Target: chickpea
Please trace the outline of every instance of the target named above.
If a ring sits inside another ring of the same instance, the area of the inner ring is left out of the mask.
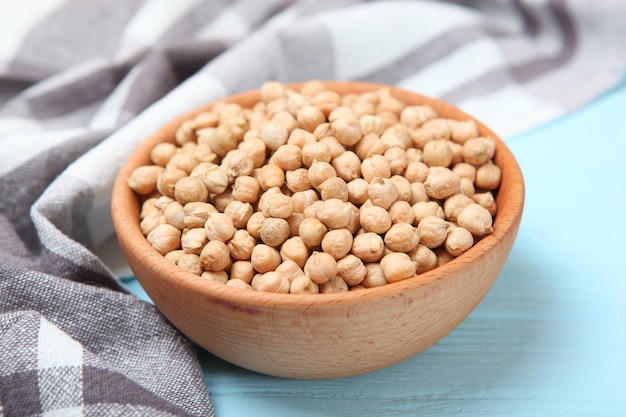
[[[201,178],[208,191],[213,194],[219,194],[224,192],[230,183],[230,180],[227,172],[222,169],[218,166],[214,166],[206,171]]]
[[[164,255],[179,248],[180,244],[181,230],[169,224],[158,224],[147,236],[148,243],[161,254]]]
[[[251,159],[255,168],[259,168],[265,163],[267,148],[265,144],[261,139],[257,137],[253,137],[253,138],[245,140],[239,143],[238,149],[245,152],[247,156]]]
[[[224,242],[214,240],[216,241],[210,241],[205,245],[200,254],[200,261],[203,269],[209,271],[221,271],[226,269],[230,263],[230,251]]]
[[[428,142],[424,145],[422,158],[424,163],[430,167],[435,166],[448,167],[452,162],[453,156],[454,156],[452,147],[449,140],[437,139]]]
[[[262,212],[257,211],[252,214],[247,222],[246,229],[250,235],[257,239],[260,239],[260,230],[265,219],[265,217]]]
[[[244,203],[248,203],[252,204],[257,202],[259,195],[261,187],[258,181],[254,177],[248,176],[241,176],[236,178],[232,186],[232,195],[234,199],[240,202]]]
[[[342,278],[337,275],[329,280],[319,285],[319,293],[335,293],[346,292],[349,290],[348,286]]]
[[[305,105],[297,112],[297,121],[299,128],[303,129],[312,133],[316,127],[326,121],[326,117],[323,111],[317,107],[313,105]]]
[[[495,144],[491,138],[483,137],[475,137],[477,138],[468,139],[464,144],[463,155],[465,162],[477,166],[483,165],[494,156]]]
[[[184,229],[182,233],[181,240],[181,246],[184,252],[187,253],[199,254],[204,246],[208,241],[206,234],[203,228],[199,227],[199,228]]]
[[[312,187],[317,188],[325,181],[330,178],[336,177],[336,172],[332,165],[326,162],[322,162],[315,160],[309,169],[308,174],[308,178],[310,183]]]
[[[404,173],[404,177],[411,183],[418,182],[423,183],[426,179],[429,173],[429,169],[427,165],[420,161],[415,161],[408,163]]]
[[[449,140],[451,135],[451,125],[448,119],[439,117],[427,121],[420,127],[429,132],[433,135],[433,139],[442,139]]]
[[[434,199],[443,199],[459,192],[460,188],[461,178],[454,172],[447,168],[438,166],[430,167],[428,176],[424,184],[427,194]]]
[[[410,182],[405,178],[399,175],[393,175],[390,179],[392,183],[397,191],[397,197],[396,201],[400,200],[405,201],[410,201],[411,195],[412,194]]]
[[[208,218],[204,226],[205,232],[209,240],[225,242],[229,240],[234,234],[236,230],[230,217],[222,213],[213,213]]]
[[[168,142],[164,142],[156,145],[152,150],[150,156],[152,163],[161,167],[165,167],[170,158],[177,152],[177,147],[173,144]]]
[[[338,93],[331,91],[320,91],[313,97],[312,102],[313,105],[321,111],[326,119],[332,111],[341,105],[341,97]]]
[[[471,203],[466,206],[464,210],[459,213],[457,217],[457,221],[460,226],[470,231],[473,236],[480,237],[492,233],[493,229],[492,225],[493,219],[489,211],[481,205],[475,203]]]
[[[254,169],[253,161],[247,156],[246,152],[239,149],[235,149],[228,152],[222,160],[220,167],[226,172],[231,183],[239,176],[247,176],[251,175]]]
[[[253,278],[250,284],[252,288],[258,291],[270,292],[275,293],[289,293],[290,284],[283,276],[275,271],[267,271],[269,272],[256,274]]]
[[[360,177],[361,173],[361,162],[358,156],[354,152],[350,151],[346,151],[332,160],[331,163],[336,172],[337,176],[347,182],[351,181]]]
[[[352,115],[346,115],[338,118],[331,122],[331,128],[333,131],[335,136],[340,143],[346,146],[353,146],[362,138],[362,134],[360,122],[357,116],[352,113]]]
[[[178,180],[187,176],[187,174],[185,171],[178,169],[164,170],[162,173],[158,175],[156,183],[156,187],[159,193],[165,196],[169,197],[174,198],[175,186]]]
[[[317,218],[317,215],[320,211],[324,205],[324,202],[321,200],[316,200],[318,201],[313,201],[309,206],[305,207],[302,213],[303,214],[305,218]]]
[[[317,213],[316,217],[330,229],[337,229],[346,227],[349,223],[352,217],[352,204],[332,197],[331,199],[323,201],[320,209]]]
[[[429,271],[437,267],[437,256],[433,250],[422,244],[418,244],[418,246],[412,251],[408,253],[409,257],[416,263],[417,267],[417,274],[421,274]]]
[[[316,191],[312,189],[307,189],[302,191],[294,192],[291,198],[294,204],[294,212],[299,213],[303,213],[305,209],[311,205],[314,202],[319,200],[319,197]]]
[[[473,197],[473,201],[487,209],[492,216],[495,216],[497,209],[497,203],[491,191],[481,193],[476,193]]]
[[[266,217],[271,217],[283,219],[287,219],[294,213],[295,205],[291,197],[285,195],[279,192],[273,193],[266,193],[263,206],[261,210]]]
[[[385,143],[381,141],[379,136],[373,133],[369,133],[362,138],[354,147],[354,151],[362,161],[374,155],[378,155],[383,156],[388,147]]]
[[[409,252],[415,248],[420,241],[420,237],[418,229],[407,223],[397,223],[392,225],[385,235],[384,240],[385,245],[391,250],[397,252]]]
[[[282,218],[269,217],[264,220],[260,230],[260,236],[262,241],[266,244],[270,246],[276,247],[280,246],[283,242],[289,238],[290,228],[286,220]]]
[[[409,204],[413,205],[419,202],[426,202],[430,201],[425,188],[424,184],[420,182],[415,182],[410,184],[411,194],[409,200]]]
[[[499,167],[490,161],[482,165],[476,170],[475,187],[485,190],[494,190],[500,185],[501,177],[501,171]]]
[[[364,137],[371,133],[377,136],[381,136],[385,129],[383,121],[380,117],[370,114],[365,114],[360,117],[359,120]]]
[[[376,205],[369,207],[361,208],[360,215],[360,223],[364,230],[368,232],[372,232],[378,234],[384,234],[389,230],[392,224],[391,216],[388,211],[381,207]]]
[[[408,148],[412,145],[412,142],[408,127],[400,123],[396,123],[386,129],[380,137],[381,141],[386,144],[388,148],[394,147],[398,147],[404,150]]]
[[[222,284],[227,284],[229,279],[229,278],[228,274],[224,271],[202,271],[200,275],[200,277],[208,281],[216,282]]]
[[[317,218],[306,218],[300,223],[299,227],[298,234],[302,240],[305,244],[311,247],[315,247],[321,244],[324,235],[328,232],[328,228]]]
[[[384,249],[384,242],[380,235],[372,232],[366,232],[353,237],[352,253],[364,261],[369,263],[376,262],[382,257]]]
[[[452,127],[451,138],[453,141],[462,145],[468,140],[473,138],[478,137],[479,134],[477,126],[474,120],[470,119],[465,121],[456,121]]]
[[[253,288],[247,283],[239,279],[231,279],[226,282],[226,286],[247,290],[252,290]]]
[[[276,149],[272,155],[271,162],[286,172],[290,170],[295,170],[301,167],[302,163],[302,157],[301,155],[302,149],[296,145],[290,144],[285,144]]]
[[[266,81],[261,85],[260,90],[261,99],[266,103],[276,99],[286,97],[286,87],[281,83],[277,81]]]
[[[317,140],[315,135],[303,129],[296,128],[291,132],[287,141],[287,144],[292,144],[297,146],[303,148],[305,144],[310,143],[315,143]]]
[[[343,228],[344,229],[337,229],[327,232],[322,239],[321,244],[322,251],[331,255],[337,260],[344,257],[350,252],[353,241],[353,236],[347,229]]]
[[[460,162],[453,166],[452,171],[454,172],[462,178],[466,178],[473,182],[476,176],[476,167],[470,164],[464,162]]]
[[[459,213],[468,205],[474,202],[471,198],[461,193],[459,193],[454,195],[447,198],[446,199],[443,206],[446,218],[451,221],[456,221]]]
[[[184,229],[184,208],[179,202],[175,201],[168,204],[163,212],[163,217],[166,222],[174,226],[178,229]]]
[[[460,227],[450,227],[446,239],[444,243],[445,250],[451,255],[455,257],[459,256],[473,246],[474,242],[474,239],[472,235],[467,229]]]
[[[368,186],[368,182],[361,178],[356,178],[347,183],[348,189],[348,201],[353,204],[359,206],[365,202],[368,198],[368,192],[367,194]]]
[[[292,260],[286,259],[277,267],[275,271],[279,273],[287,279],[291,283],[298,277],[304,275],[301,265],[300,267],[296,262]]]
[[[306,143],[302,148],[301,154],[302,164],[306,167],[311,167],[315,161],[320,162],[330,162],[332,158],[330,148],[327,143],[317,142],[312,143]]]
[[[187,253],[182,255],[178,261],[177,264],[179,267],[186,271],[196,275],[201,275],[203,271],[201,265],[200,258],[198,254],[191,253]]]
[[[179,169],[185,171],[187,175],[194,169],[200,161],[192,154],[184,151],[175,154],[170,158],[165,168],[168,170],[172,170]]]
[[[337,262],[330,254],[322,252],[313,252],[304,265],[304,272],[311,280],[317,284],[323,284],[337,275]]]
[[[360,284],[364,279],[367,274],[367,270],[361,259],[352,254],[348,254],[337,261],[337,276],[341,277],[346,284],[351,287]]]
[[[181,257],[185,254],[184,250],[180,249],[176,249],[165,254],[164,257],[165,259],[174,264],[177,265]]]
[[[153,192],[156,188],[159,176],[164,173],[165,169],[163,167],[155,165],[151,165],[149,166],[142,166],[135,169],[127,181],[128,186],[137,193],[143,195],[147,195]]]
[[[260,273],[264,273],[275,270],[280,264],[282,260],[279,252],[276,248],[263,244],[257,244],[252,251],[250,259],[255,270]]]
[[[377,177],[384,178],[391,178],[391,166],[388,160],[381,155],[373,155],[362,161],[361,166],[361,173],[363,178],[368,182]]]
[[[416,275],[416,264],[406,253],[399,252],[395,253],[386,254],[380,261],[380,265],[384,276],[388,282],[397,282],[412,277]]]
[[[308,176],[308,170],[304,168],[299,168],[294,170],[285,172],[286,182],[287,187],[290,191],[294,193],[301,192],[311,189],[311,185]]]
[[[427,216],[435,216],[444,219],[445,215],[444,209],[437,203],[433,201],[428,201],[424,202],[419,202],[415,204],[411,207],[414,214],[414,224],[417,224]]]
[[[399,223],[404,223],[413,224],[415,219],[415,215],[413,211],[409,202],[401,200],[395,202],[390,206],[388,211],[391,217],[392,224]]]
[[[260,187],[264,191],[275,187],[279,188],[283,186],[285,182],[285,174],[283,170],[279,167],[273,164],[267,164],[256,170],[256,179],[259,183]]]
[[[407,106],[403,108],[400,114],[400,121],[404,124],[411,128],[415,128],[419,127],[429,120],[436,118],[437,114],[431,106],[427,105],[415,105],[411,106]]]
[[[317,188],[320,194],[322,200],[326,200],[334,198],[344,201],[348,201],[348,186],[344,180],[338,177],[331,177],[326,180],[321,184]]]
[[[397,146],[393,146],[395,147],[390,147],[384,152],[383,156],[389,161],[390,165],[390,170],[392,175],[397,175],[402,174],[408,165],[408,161],[405,150]]]
[[[318,143],[326,144],[329,148],[331,157],[331,161],[346,152],[346,147],[339,142],[334,136],[325,136],[318,140]]]
[[[294,211],[294,213],[289,217],[286,220],[289,226],[289,237],[293,237],[298,235],[298,231],[300,223],[304,220],[305,216],[301,213],[298,213]]]
[[[252,251],[257,242],[255,238],[249,234],[248,230],[242,229],[238,229],[234,234],[232,238],[227,242],[227,246],[230,252],[231,257],[236,260],[249,260],[251,256]]]
[[[304,242],[300,236],[293,236],[286,240],[282,245],[280,249],[280,255],[284,262],[289,260],[295,262],[300,268],[304,267],[305,263],[308,258],[310,254],[309,248]]]
[[[434,251],[436,255],[437,259],[437,267],[441,266],[453,260],[455,256],[453,256],[444,249],[446,248],[439,248]]]
[[[379,263],[365,263],[366,271],[366,276],[360,284],[366,288],[370,288],[385,285],[389,283],[387,280]]]
[[[230,270],[230,279],[238,279],[243,281],[249,284],[255,274],[255,272],[251,262],[244,260],[239,260],[232,263]],[[224,274],[228,281],[228,276],[225,272]]]
[[[290,293],[295,294],[316,294],[320,293],[318,284],[312,281],[308,276],[304,275],[300,275],[293,280],[290,287]]]
[[[271,117],[271,122],[276,123],[284,127],[287,131],[289,133],[298,126],[298,123],[293,115],[289,111],[285,109],[277,112]]]
[[[177,201],[183,205],[192,202],[206,202],[209,196],[209,193],[201,178],[195,177],[183,177],[176,182],[174,192],[174,196]]]
[[[447,221],[436,216],[427,216],[418,223],[417,230],[420,238],[419,242],[429,248],[433,249],[442,245],[446,238],[448,223]]]
[[[468,179],[466,178],[461,178],[460,191],[463,194],[471,198],[473,198],[475,194],[475,190],[474,183]]]

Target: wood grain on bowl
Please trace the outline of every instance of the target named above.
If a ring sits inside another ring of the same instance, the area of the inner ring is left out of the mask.
[[[496,142],[495,164],[501,169],[502,179],[496,198],[498,209],[493,226],[493,233],[484,237],[469,250],[446,264],[412,278],[379,287],[336,294],[301,295],[268,293],[234,288],[202,279],[173,265],[148,244],[139,227],[140,201],[125,183],[134,169],[149,162],[150,151],[157,143],[174,140],[174,132],[183,121],[211,108],[211,103],[160,127],[132,154],[119,173],[112,195],[112,214],[118,238],[127,260],[140,283],[160,311],[183,333],[208,351],[236,365],[266,374],[294,378],[336,378],[366,373],[395,364],[431,346],[459,325],[481,301],[499,274],[513,245],[522,215],[524,199],[524,182],[519,166],[508,148],[490,129],[476,120],[480,135],[493,137]],[[392,87],[393,95],[407,104],[430,104],[440,116],[456,119],[472,118],[450,104]],[[376,84],[349,82],[328,82],[326,87],[341,94],[373,91],[385,86]],[[259,91],[251,91],[225,99],[248,107],[259,101]]]

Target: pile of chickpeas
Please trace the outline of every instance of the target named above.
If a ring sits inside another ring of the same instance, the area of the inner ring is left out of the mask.
[[[261,100],[249,109],[222,100],[210,109],[182,123],[176,132],[174,143],[160,143],[151,150],[151,164],[137,168],[128,180],[128,186],[142,197],[140,227],[148,242],[169,261],[198,276],[230,286],[279,293],[312,294],[360,290],[400,281],[436,268],[467,251],[479,239],[493,231],[492,222],[497,208],[494,193],[500,183],[501,171],[493,162],[495,143],[492,138],[480,136],[474,120],[456,120],[440,117],[430,105],[405,105],[387,88],[359,94],[340,95],[326,88],[322,82],[313,79],[295,91],[276,81],[265,82],[260,89]]]

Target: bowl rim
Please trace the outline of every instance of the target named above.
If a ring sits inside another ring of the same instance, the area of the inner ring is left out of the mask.
[[[421,288],[425,289],[431,284],[457,273],[492,250],[510,233],[517,233],[517,225],[521,220],[525,195],[523,176],[518,163],[504,141],[479,120],[447,102],[390,85],[363,82],[341,81],[323,81],[325,86],[334,91],[364,92],[388,87],[394,94],[433,105],[439,114],[441,109],[455,113],[455,117],[475,120],[482,136],[490,136],[496,141],[496,157],[503,179],[510,178],[506,183],[509,187],[506,204],[498,204],[498,211],[494,219],[494,232],[477,241],[472,248],[445,264],[426,272],[404,280],[362,290],[327,294],[280,294],[237,288],[204,279],[173,264],[150,245],[139,228],[139,198],[126,184],[127,179],[135,168],[143,164],[138,162],[145,159],[155,144],[167,140],[173,141],[166,132],[199,113],[207,110],[220,101],[244,103],[249,106],[258,101],[259,89],[246,91],[213,101],[175,118],[158,128],[139,144],[125,161],[115,180],[111,197],[111,206],[114,227],[120,244],[135,254],[141,253],[141,263],[162,279],[170,280],[175,287],[181,287],[196,292],[207,301],[256,308],[278,305],[295,308],[329,306],[344,306],[389,297],[402,297],[403,293]],[[287,88],[299,90],[303,83],[284,84]],[[142,286],[142,279],[135,275]]]

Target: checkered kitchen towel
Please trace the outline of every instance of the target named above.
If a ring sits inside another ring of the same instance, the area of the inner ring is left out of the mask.
[[[179,114],[224,95],[255,88],[270,78],[288,82],[312,79],[364,80],[396,85],[453,102],[484,121],[505,137],[566,114],[605,92],[623,79],[626,62],[626,3],[621,0],[398,1],[226,0],[22,0],[5,4],[0,11],[0,416],[214,415],[193,348],[150,304],[141,301],[124,290],[123,278],[129,273],[117,244],[110,217],[110,192],[115,175],[132,150],[155,128]]]

